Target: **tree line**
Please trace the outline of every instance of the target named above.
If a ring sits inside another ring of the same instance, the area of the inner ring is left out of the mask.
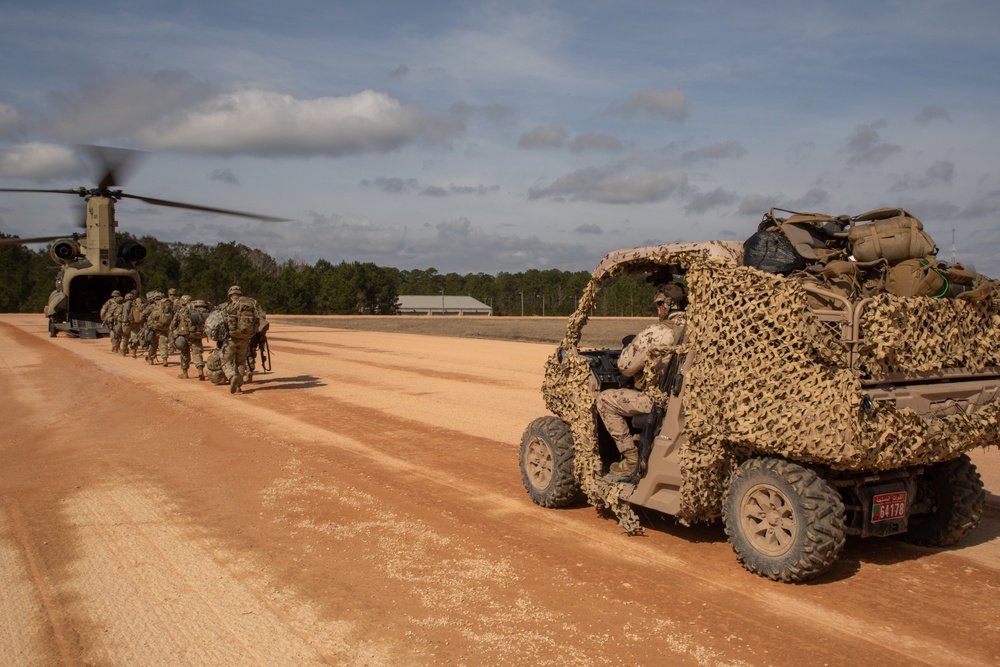
[[[280,263],[264,252],[232,241],[211,246],[200,244],[165,243],[147,235],[137,239],[148,251],[140,267],[144,289],[165,291],[170,287],[213,303],[224,302],[229,285],[239,284],[247,294],[256,298],[266,312],[278,314],[395,314],[399,295],[431,295],[470,296],[490,306],[496,316],[565,316],[571,314],[590,278],[589,272],[533,269],[517,273],[439,273],[435,268],[408,270],[379,266],[369,262],[341,262],[336,265],[322,258],[312,265],[290,260]],[[34,251],[20,245],[0,245],[0,312],[41,312],[54,286],[56,270],[46,248]],[[652,307],[653,288],[640,277],[621,276],[606,284],[593,314],[599,316],[649,316],[654,314]],[[134,239],[129,233],[119,233],[119,243]],[[0,238],[15,238],[1,233]]]

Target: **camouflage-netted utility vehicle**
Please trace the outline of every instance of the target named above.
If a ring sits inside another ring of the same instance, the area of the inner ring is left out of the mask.
[[[570,504],[582,490],[591,504],[611,509],[627,533],[641,532],[635,505],[673,515],[683,524],[720,518],[739,561],[750,571],[778,581],[799,582],[830,569],[849,536],[899,536],[918,545],[954,544],[980,521],[985,495],[978,473],[965,451],[1000,443],[1000,309],[997,283],[977,274],[966,298],[903,297],[874,289],[852,293],[805,272],[786,276],[743,265],[744,243],[715,241],[654,246],[613,252],[601,260],[556,352],[547,362],[542,390],[551,415],[538,418],[526,428],[519,453],[523,483],[536,504],[554,508]],[[580,349],[581,334],[605,281],[624,274],[654,274],[666,271],[688,288],[686,333],[679,346],[652,349],[644,371],[655,405],[652,413],[632,419],[640,461],[631,479],[620,483],[606,473],[619,456],[594,407],[599,390],[632,386],[617,370],[618,349]]]

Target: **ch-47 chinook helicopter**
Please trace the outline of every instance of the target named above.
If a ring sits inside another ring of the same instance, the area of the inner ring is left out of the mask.
[[[134,199],[153,205],[186,209],[248,218],[270,222],[279,222],[287,219],[133,195],[114,189],[127,165],[137,157],[138,151],[87,146],[82,148],[103,168],[104,173],[94,188],[81,187],[70,189],[18,189],[0,188],[0,192],[21,192],[71,194],[84,198],[86,203],[85,232],[73,236],[2,239],[0,244],[21,244],[51,242],[50,255],[57,264],[58,271],[55,288],[42,311],[48,319],[49,336],[55,337],[59,331],[82,338],[95,338],[109,334],[101,322],[100,309],[116,289],[123,295],[133,290],[142,293],[142,275],[137,268],[146,255],[145,246],[131,240],[119,245],[116,236],[115,206],[120,199]]]

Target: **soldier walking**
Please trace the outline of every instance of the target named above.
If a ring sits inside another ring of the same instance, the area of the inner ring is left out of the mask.
[[[115,290],[113,293],[113,301],[107,309],[103,319],[109,330],[110,341],[112,346],[112,352],[116,353],[120,352],[121,335],[122,330],[120,320],[122,310],[124,304],[124,300],[119,291]]]
[[[125,298],[120,316],[120,320],[122,331],[121,337],[122,339],[121,352],[123,356],[127,356],[131,348],[133,358],[136,358],[139,344],[139,332],[143,326],[144,305],[138,291],[132,290]]]
[[[205,363],[203,355],[204,321],[210,309],[209,304],[202,300],[192,300],[189,295],[182,295],[178,301],[177,310],[171,323],[169,337],[180,354],[181,373],[177,376],[182,379],[187,379],[189,367],[193,359],[199,378],[203,382],[206,378],[204,369]]]
[[[151,365],[157,365],[158,351],[162,348],[164,354],[163,365],[167,366],[167,351],[169,327],[173,317],[172,303],[160,292],[156,291],[151,294],[151,300],[144,310],[146,326],[151,332],[149,344],[145,357],[147,363]]]
[[[241,392],[251,338],[259,330],[261,309],[254,299],[244,296],[242,290],[238,285],[234,285],[227,291],[230,301],[224,308],[228,336],[223,348],[223,368],[230,385],[230,392],[235,394]]]

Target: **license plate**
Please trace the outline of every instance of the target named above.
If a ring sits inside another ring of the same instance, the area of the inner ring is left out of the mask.
[[[904,517],[906,513],[907,495],[905,491],[877,494],[873,497],[872,504],[872,515],[871,522],[876,523],[889,520],[899,519]]]

